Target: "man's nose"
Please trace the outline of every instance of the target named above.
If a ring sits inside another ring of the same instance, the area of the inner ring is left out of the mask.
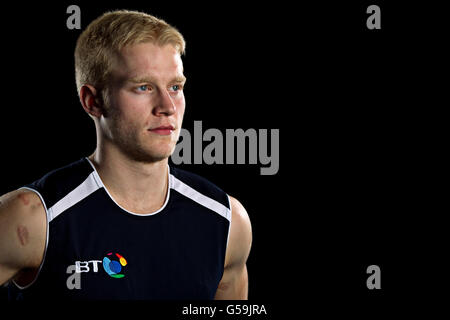
[[[175,113],[176,111],[176,107],[171,96],[170,95],[166,90],[161,90],[156,104],[154,108],[153,109],[153,114],[156,116],[169,116]]]

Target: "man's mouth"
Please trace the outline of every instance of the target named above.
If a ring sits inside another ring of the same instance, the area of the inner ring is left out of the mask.
[[[161,126],[154,128],[148,130],[150,131],[157,134],[162,135],[170,135],[175,129],[173,126],[170,125],[166,126]]]

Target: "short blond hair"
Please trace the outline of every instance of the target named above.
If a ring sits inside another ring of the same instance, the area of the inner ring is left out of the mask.
[[[79,94],[82,85],[89,84],[100,90],[106,89],[109,75],[111,71],[111,63],[114,55],[122,50],[125,46],[149,42],[162,46],[170,43],[182,56],[185,51],[185,40],[179,31],[174,27],[170,25],[163,20],[143,12],[123,10],[118,10],[105,13],[90,23],[78,38],[75,50],[75,70],[77,90]]]

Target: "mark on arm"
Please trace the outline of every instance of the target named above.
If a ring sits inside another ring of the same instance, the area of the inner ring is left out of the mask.
[[[24,205],[28,205],[30,202],[30,200],[28,196],[26,196],[28,195],[24,193],[20,193],[18,196],[21,200]]]
[[[24,246],[28,243],[29,239],[29,235],[28,230],[25,226],[19,225],[17,228],[17,235],[22,246]]]

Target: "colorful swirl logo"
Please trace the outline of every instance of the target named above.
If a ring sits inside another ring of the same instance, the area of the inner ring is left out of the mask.
[[[104,270],[108,273],[108,275],[114,278],[123,278],[125,275],[119,272],[121,272],[123,267],[127,265],[127,262],[125,258],[119,254],[110,252],[106,255],[108,256],[103,258],[103,266]],[[116,258],[117,256],[118,261],[116,260],[111,260]]]

